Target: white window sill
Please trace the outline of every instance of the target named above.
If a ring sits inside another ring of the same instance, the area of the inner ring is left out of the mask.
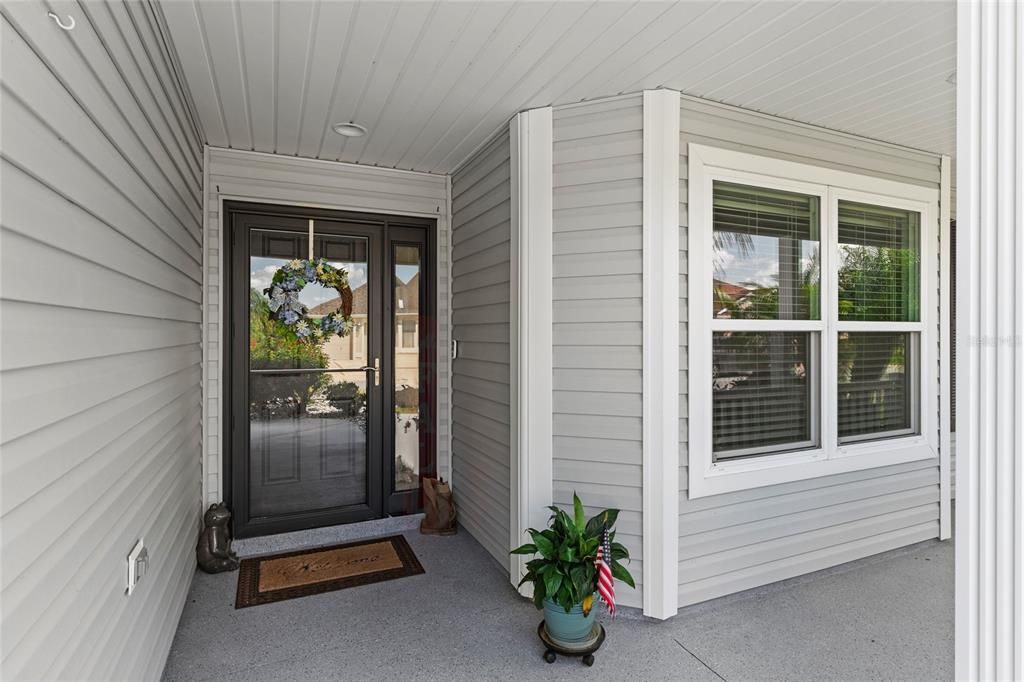
[[[914,461],[933,459],[938,466],[938,456],[936,449],[922,435],[843,445],[828,453],[823,448],[719,462],[698,462],[696,457],[689,468],[688,494],[691,499],[850,472],[894,465]]]

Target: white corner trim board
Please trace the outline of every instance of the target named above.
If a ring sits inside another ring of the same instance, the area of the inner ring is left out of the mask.
[[[510,548],[525,542],[525,529],[545,527],[549,507],[553,502],[553,357],[553,280],[553,127],[552,108],[547,107],[519,113],[510,121],[511,171],[510,345],[511,417],[511,491]],[[525,571],[525,556],[510,555],[510,582],[516,586]],[[521,589],[522,594],[530,596],[533,588],[527,583]]]
[[[957,465],[955,676],[958,680],[1024,680],[1024,346],[1024,195],[1024,66],[1024,7],[1018,2],[963,2],[958,4],[957,69],[958,334]]]
[[[664,620],[677,614],[678,606],[679,337],[679,181],[680,95],[668,89],[643,92],[643,277],[642,349],[643,577],[643,612],[647,616]]]
[[[950,366],[952,360],[950,352],[951,335],[950,324],[950,276],[951,270],[950,239],[951,199],[951,158],[943,155],[940,162],[939,244],[940,252],[939,269],[940,277],[939,300],[939,344],[940,352],[939,385],[940,389],[939,414],[940,496],[940,540],[946,540],[952,537],[951,425],[950,420],[951,377]]]
[[[939,190],[832,169],[691,143],[688,148],[689,256],[689,437],[689,497],[693,498],[933,458],[939,466],[939,410],[937,302]],[[821,320],[784,320],[786,329],[818,333],[820,340],[820,434],[817,445],[767,456],[714,460],[712,442],[712,331],[773,330],[780,322],[769,320],[714,319],[712,308],[714,278],[712,220],[713,183],[717,180],[818,196],[821,208],[821,252],[822,292],[834,291],[835,279],[833,264],[838,262],[837,201],[846,200],[908,210],[921,214],[921,263],[933,265],[921,268],[920,321],[885,323],[884,331],[902,331],[920,334],[918,374],[914,389],[919,397],[919,425],[909,436],[842,444],[835,442],[837,389],[835,335],[841,331],[878,331],[877,323],[839,321],[836,297],[823,300]]]

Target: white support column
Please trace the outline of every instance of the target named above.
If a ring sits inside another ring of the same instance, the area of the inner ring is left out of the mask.
[[[643,92],[643,404],[642,408],[643,490],[643,612],[649,617],[666,619],[676,615],[678,608],[679,382],[679,230],[680,95],[668,89]]]
[[[524,531],[529,527],[544,528],[549,513],[546,508],[553,503],[553,473],[552,462],[553,434],[552,352],[553,338],[552,285],[553,263],[552,223],[553,197],[553,132],[552,109],[548,107],[521,112],[510,121],[511,173],[511,304],[510,308],[511,404],[511,491],[510,548],[528,541]],[[526,556],[512,555],[510,559],[510,580],[515,586],[525,571]],[[532,585],[526,584],[519,590],[526,596],[532,596]]]
[[[956,582],[956,678],[962,680],[1024,680],[1024,427],[1024,208],[1022,202],[1024,152],[1022,63],[1024,44],[1024,7],[1018,2],[960,2],[958,12],[958,187],[957,261],[958,283],[958,336]]]

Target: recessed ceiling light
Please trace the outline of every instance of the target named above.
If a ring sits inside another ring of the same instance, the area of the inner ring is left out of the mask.
[[[337,123],[332,126],[332,130],[337,134],[348,137],[361,137],[367,133],[367,128],[361,125],[351,122],[347,122],[345,123]]]

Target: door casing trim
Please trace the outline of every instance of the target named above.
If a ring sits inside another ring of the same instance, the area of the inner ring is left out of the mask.
[[[428,259],[424,270],[431,288],[425,313],[433,322],[428,333],[435,344],[433,351],[437,354],[436,341],[441,321],[437,315],[437,299],[440,293],[437,242],[437,234],[440,226],[438,217],[417,214],[363,211],[291,204],[265,200],[235,199],[221,194],[219,198],[218,220],[222,231],[219,236],[221,321],[220,330],[220,387],[221,442],[220,463],[221,499],[234,509],[232,426],[231,420],[233,407],[231,403],[233,380],[231,325],[233,272],[231,259],[234,253],[231,235],[234,230],[231,217],[234,213],[253,213],[297,218],[392,224],[396,227],[412,227],[425,228],[427,235],[426,253]],[[304,522],[297,525],[284,518],[262,521],[245,518],[235,519],[235,534],[239,537],[250,537],[332,525],[334,512],[328,511],[303,515]],[[436,476],[440,467],[438,433],[439,372],[436,366],[428,383],[434,387],[433,395],[429,396],[430,424],[434,438],[431,444],[432,468],[427,472]],[[390,499],[396,495],[384,493],[382,515],[386,517],[394,513]],[[381,451],[381,456],[385,459],[382,478],[386,478],[393,464]],[[390,255],[383,253],[382,265],[386,270]],[[387,339],[382,339],[382,356],[387,349]],[[388,241],[384,239],[381,248],[386,251]],[[388,443],[390,439],[384,438],[382,445]]]
[[[431,218],[437,221],[435,236],[437,276],[437,326],[438,434],[436,441],[438,476],[451,477],[451,430],[449,426],[451,399],[450,331],[451,327],[450,271],[451,194],[449,177],[417,171],[370,167],[351,163],[311,159],[205,145],[204,149],[203,182],[204,192],[202,282],[203,337],[202,342],[203,365],[202,444],[200,507],[222,501],[225,479],[221,470],[224,426],[221,388],[223,333],[224,290],[221,284],[224,256],[222,221],[224,201],[287,205],[295,207]]]

